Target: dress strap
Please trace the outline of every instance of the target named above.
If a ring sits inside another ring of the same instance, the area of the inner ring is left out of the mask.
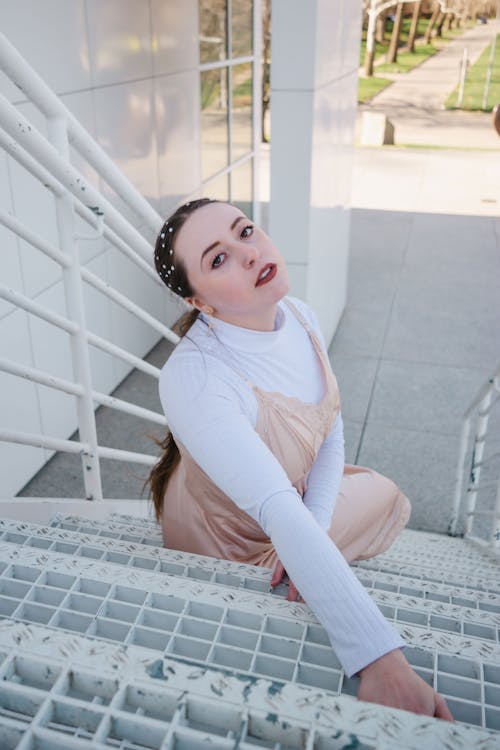
[[[308,323],[304,317],[293,303],[288,298],[284,298],[284,302],[287,306],[293,313],[297,319],[299,321],[309,334],[312,334],[313,332]]]

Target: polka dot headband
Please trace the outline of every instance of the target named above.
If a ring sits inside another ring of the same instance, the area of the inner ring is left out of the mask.
[[[182,292],[182,287],[178,285],[175,291],[170,278],[175,271],[175,266],[173,263],[173,249],[170,245],[168,253],[170,261],[166,263],[162,263],[158,270],[160,276],[172,291]],[[167,244],[171,243],[171,238],[173,231],[173,227],[168,225],[171,223],[167,221],[164,226],[160,236],[160,244],[162,249],[166,250]],[[154,256],[157,262],[161,259],[158,254]],[[184,205],[187,207],[191,204],[189,202]]]

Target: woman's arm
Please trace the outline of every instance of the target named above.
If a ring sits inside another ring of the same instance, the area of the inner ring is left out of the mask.
[[[304,504],[311,512],[321,527],[327,531],[330,527],[335,504],[343,474],[345,457],[344,444],[343,423],[341,414],[339,413],[331,431],[322,444],[307,479],[307,487],[303,499]]]

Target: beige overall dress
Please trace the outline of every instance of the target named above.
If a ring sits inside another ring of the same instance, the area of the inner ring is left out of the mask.
[[[177,441],[181,458],[170,479],[164,497],[162,517],[163,540],[166,547],[246,563],[274,568],[278,558],[272,542],[259,525],[219,489],[191,457],[183,445]],[[331,430],[340,408],[339,393],[336,379],[318,339],[301,314],[289,300],[284,300],[307,331],[320,361],[325,385],[325,394],[318,404],[304,402],[296,398],[263,390],[249,382],[243,374],[239,373],[255,394],[258,403],[257,432],[283,467],[295,488],[303,497],[308,476],[322,443]],[[392,481],[371,469],[346,464],[328,533],[348,562],[373,556],[387,549],[408,522],[411,508],[409,500]]]

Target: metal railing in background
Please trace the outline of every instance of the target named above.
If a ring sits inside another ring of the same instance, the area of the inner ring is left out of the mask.
[[[500,452],[493,452],[488,455],[485,454],[490,416],[494,407],[500,402],[500,364],[492,375],[480,390],[464,414],[457,470],[453,510],[449,525],[449,535],[456,535],[463,502],[466,496],[465,509],[464,536],[483,546],[487,546],[496,552],[500,552]],[[489,534],[489,539],[485,540],[473,535],[474,519],[479,516],[491,517],[492,521]],[[478,493],[490,489],[496,489],[495,505],[492,510],[476,509]],[[481,483],[481,477],[486,466],[495,466],[495,461],[498,468],[498,478]],[[475,416],[476,421],[475,431],[472,444],[472,453],[470,467],[467,472],[466,465],[472,421]]]
[[[0,210],[0,223],[60,266],[68,316],[59,315],[19,292],[0,284],[0,297],[69,334],[74,377],[74,383],[43,371],[4,359],[0,359],[0,370],[72,395],[76,398],[80,441],[65,440],[45,435],[0,429],[0,440],[81,455],[86,500],[103,499],[99,458],[106,458],[152,465],[157,459],[153,456],[98,445],[94,409],[99,404],[165,425],[166,421],[163,415],[94,390],[92,386],[89,352],[89,345],[98,348],[155,378],[159,377],[159,370],[126,350],[87,330],[82,283],[88,284],[175,344],[179,337],[160,321],[87,269],[80,266],[78,244],[82,237],[76,230],[77,215],[88,224],[95,238],[102,236],[136,265],[139,270],[169,294],[153,269],[151,244],[70,162],[70,145],[89,164],[154,237],[162,224],[162,219],[118,169],[112,161],[4,36],[0,34],[0,68],[46,118],[47,138],[4,97],[0,95],[0,146],[54,195],[58,236],[57,248],[10,214]]]

